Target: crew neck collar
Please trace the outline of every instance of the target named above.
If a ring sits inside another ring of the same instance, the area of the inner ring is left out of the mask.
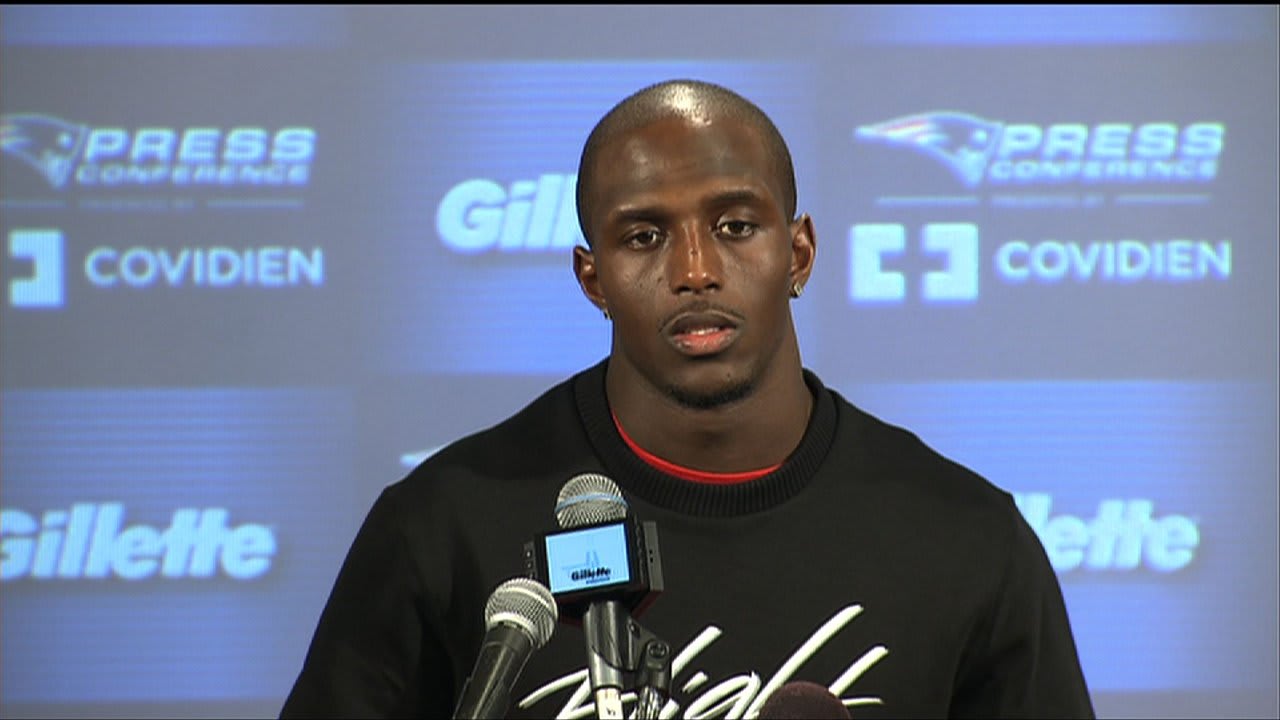
[[[762,511],[788,500],[806,487],[828,454],[835,435],[836,411],[834,398],[814,373],[804,369],[804,380],[814,399],[813,408],[804,434],[798,446],[779,468],[755,480],[725,485],[695,483],[665,473],[646,462],[629,449],[614,425],[605,390],[606,359],[578,375],[573,381],[573,394],[589,440],[610,476],[625,490],[653,504],[686,514],[705,516],[738,516]]]

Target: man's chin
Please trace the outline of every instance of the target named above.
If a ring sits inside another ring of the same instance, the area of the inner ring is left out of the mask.
[[[664,388],[666,395],[683,407],[694,410],[711,410],[731,405],[748,397],[755,388],[751,380],[734,380],[711,387],[684,386],[671,384]]]

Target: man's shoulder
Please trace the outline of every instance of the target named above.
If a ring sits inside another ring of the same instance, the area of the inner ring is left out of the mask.
[[[945,503],[954,510],[967,507],[1006,512],[1013,507],[1012,495],[975,469],[937,450],[913,431],[882,418],[852,403],[835,390],[830,390],[836,399],[841,429],[840,437],[844,448],[867,473],[869,481],[889,483],[899,491]]]
[[[946,556],[953,565],[967,573],[986,572],[994,584],[1011,556],[1048,568],[1034,533],[1022,517],[1011,493],[978,471],[932,447],[915,432],[878,417],[838,397],[840,430],[837,450],[849,470],[849,476],[839,479],[853,490],[861,521],[904,536],[904,542],[920,548],[946,548]],[[895,519],[888,525],[884,525],[886,517]]]

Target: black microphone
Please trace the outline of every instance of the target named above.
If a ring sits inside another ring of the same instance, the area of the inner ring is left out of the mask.
[[[499,585],[490,596],[485,607],[486,634],[473,670],[462,690],[461,699],[453,715],[454,719],[471,718],[491,719],[504,717],[510,705],[510,692],[530,656],[550,639],[558,618],[557,605],[550,591],[538,581],[528,578],[513,578]]]
[[[621,720],[623,716],[621,697],[624,681],[624,649],[627,638],[626,622],[630,615],[618,599],[603,598],[589,602],[582,619],[587,651],[587,661],[590,683],[595,699],[597,717],[603,720]],[[561,528],[566,530],[625,519],[628,507],[616,483],[606,476],[585,472],[569,480],[562,488],[557,498],[556,517]]]
[[[783,684],[766,699],[757,716],[758,720],[848,720],[852,716],[840,700],[826,688],[819,684],[807,681],[792,681]]]

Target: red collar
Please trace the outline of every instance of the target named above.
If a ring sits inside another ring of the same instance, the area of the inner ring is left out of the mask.
[[[750,471],[730,473],[720,473],[704,471],[688,468],[675,464],[658,457],[638,446],[623,429],[616,416],[611,412],[613,422],[619,434],[625,443],[634,453],[648,464],[665,473],[686,480],[702,483],[723,485],[741,483],[762,477],[780,468],[781,463],[762,469]]]

